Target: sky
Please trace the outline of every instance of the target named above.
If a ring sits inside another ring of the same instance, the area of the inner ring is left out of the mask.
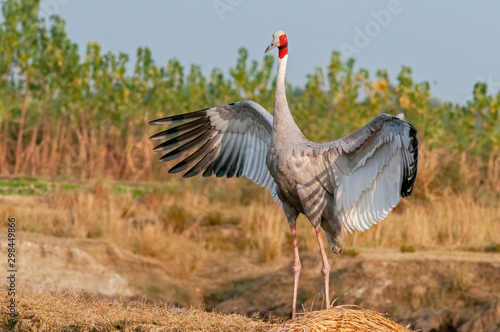
[[[66,20],[67,32],[71,40],[79,45],[82,53],[89,41],[98,41],[103,51],[122,52],[129,54],[133,63],[137,47],[146,46],[151,49],[156,64],[163,65],[176,56],[184,66],[199,64],[207,76],[215,66],[226,72],[236,64],[239,48],[243,46],[248,50],[250,59],[261,60],[275,30],[284,30],[288,36],[289,54],[287,69],[287,81],[293,85],[303,87],[314,67],[327,67],[332,51],[340,51],[344,61],[350,56],[356,60],[356,68],[366,68],[374,75],[378,69],[387,69],[393,83],[403,65],[412,67],[414,82],[430,81],[432,95],[442,100],[463,103],[471,98],[474,84],[479,81],[487,81],[490,93],[496,94],[500,89],[500,1],[493,0],[473,1],[444,0],[440,1],[384,0],[332,1],[266,0],[187,0],[181,1],[139,0],[41,0],[41,16],[57,14]]]

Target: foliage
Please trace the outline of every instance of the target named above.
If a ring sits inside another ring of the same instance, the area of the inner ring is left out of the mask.
[[[103,53],[96,42],[87,44],[84,58],[79,57],[78,46],[66,36],[64,20],[54,15],[48,23],[36,16],[39,0],[2,0],[3,22],[0,27],[0,175],[44,175],[88,178],[101,177],[136,179],[156,178],[162,168],[151,151],[147,136],[155,131],[147,127],[147,122],[155,118],[245,99],[255,100],[268,109],[272,109],[274,56],[265,56],[262,62],[248,60],[248,51],[241,47],[236,65],[228,77],[218,68],[213,69],[209,77],[204,77],[198,64],[186,70],[177,59],[172,59],[164,66],[156,64],[148,48],[139,48],[133,73],[126,71],[130,56],[123,54]],[[439,101],[432,97],[429,82],[413,82],[411,68],[403,66],[396,82],[391,82],[386,70],[379,70],[373,78],[366,69],[356,69],[355,59],[342,60],[339,52],[333,52],[328,68],[315,68],[304,88],[288,88],[288,96],[295,118],[310,140],[325,141],[341,137],[359,128],[379,113],[401,114],[418,129],[420,142],[429,149],[444,149],[448,155],[474,160],[479,165],[483,183],[499,178],[496,173],[500,142],[500,93],[495,96],[489,95],[486,83],[479,82],[474,87],[472,100],[463,105]],[[464,185],[452,190],[464,190],[468,185],[466,175],[451,167],[445,175]],[[489,183],[494,194],[499,195],[498,183]]]

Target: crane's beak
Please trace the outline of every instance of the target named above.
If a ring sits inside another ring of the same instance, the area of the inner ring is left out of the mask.
[[[270,44],[265,51],[265,53],[266,53],[275,48],[279,46],[280,43],[278,38],[275,38]]]

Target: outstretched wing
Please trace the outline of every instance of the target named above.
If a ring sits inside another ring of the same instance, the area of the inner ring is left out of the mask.
[[[363,231],[384,219],[397,204],[401,197],[409,196],[412,192],[417,172],[418,148],[417,131],[411,124],[386,114],[381,114],[366,125],[352,134],[336,141],[317,145],[315,153],[323,156],[317,177],[329,192],[334,193],[337,213],[342,224],[349,231]]]
[[[266,156],[271,144],[273,120],[273,116],[261,106],[253,101],[243,101],[227,105],[214,107],[194,112],[164,118],[152,121],[149,125],[169,125],[181,123],[180,125],[168,129],[150,137],[150,140],[168,140],[154,147],[154,151],[172,150],[159,159],[164,162],[174,160],[195,150],[170,169],[168,173],[176,173],[186,171],[183,177],[191,177],[201,173],[204,177],[214,175],[218,177],[225,176],[229,178],[235,176],[239,177],[244,176],[256,183],[269,189],[274,199],[278,200],[276,192],[276,185],[266,165]]]

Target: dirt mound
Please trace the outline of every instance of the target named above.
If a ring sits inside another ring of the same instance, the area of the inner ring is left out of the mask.
[[[166,299],[180,305],[189,305],[196,297],[190,289],[188,282],[176,277],[176,268],[172,265],[166,266],[154,259],[134,254],[128,251],[122,250],[115,245],[99,240],[82,240],[52,237],[32,233],[18,232],[18,255],[19,261],[18,268],[19,286],[32,291],[41,291],[56,292],[69,290],[113,297],[118,296],[129,298],[146,296],[149,300]],[[0,251],[6,251],[7,242],[3,240],[0,244]]]

